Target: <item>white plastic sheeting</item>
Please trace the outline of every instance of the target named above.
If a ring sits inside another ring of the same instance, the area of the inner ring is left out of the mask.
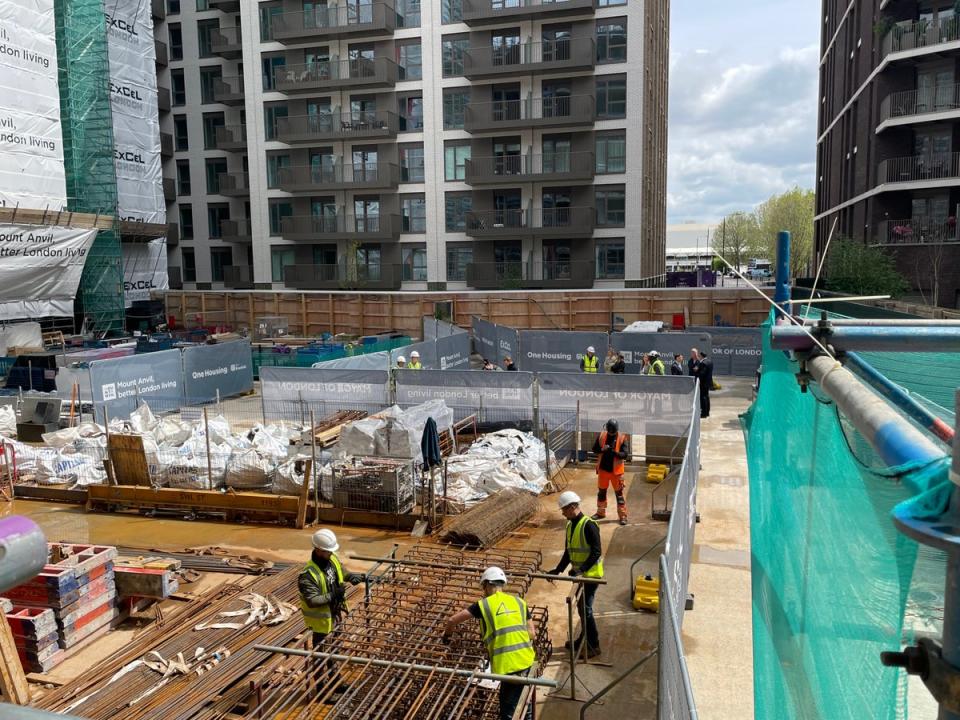
[[[663,327],[663,321],[635,321],[624,328],[621,332],[628,333],[630,332],[643,333],[659,332]]]
[[[8,348],[17,347],[44,348],[41,327],[39,323],[25,322],[11,324],[0,328],[0,356],[8,356]]]
[[[16,423],[16,413],[12,406],[8,405],[4,405],[0,407],[0,436],[11,437],[16,437],[17,432]]]
[[[414,406],[405,411],[396,405],[367,418],[347,424],[342,428],[338,448],[338,455],[386,457],[422,461],[420,445],[427,419],[433,417],[439,431],[451,428],[453,423],[453,413],[443,400],[432,400],[425,403]]]

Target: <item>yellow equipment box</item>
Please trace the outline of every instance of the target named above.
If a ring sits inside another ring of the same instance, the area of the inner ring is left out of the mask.
[[[659,580],[649,575],[641,576],[636,579],[633,600],[633,607],[637,610],[645,610],[654,612],[658,612],[659,608]]]
[[[661,464],[650,464],[647,469],[646,482],[655,484],[663,481],[667,474],[668,470],[668,466]]]

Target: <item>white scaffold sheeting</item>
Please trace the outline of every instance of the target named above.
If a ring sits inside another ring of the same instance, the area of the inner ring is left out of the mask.
[[[134,301],[149,300],[151,292],[170,289],[167,268],[167,247],[165,238],[158,238],[146,243],[122,243],[122,253],[124,268],[124,293],[125,307],[130,308]]]
[[[0,328],[0,356],[8,356],[8,348],[44,348],[40,323],[30,322],[10,324]]]
[[[517,488],[539,495],[547,483],[545,445],[531,433],[508,429],[485,435],[470,446],[465,453],[447,458],[447,498],[467,504],[479,501],[505,488]],[[442,493],[442,485],[435,488],[438,494]],[[555,460],[551,455],[550,464],[554,464]]]

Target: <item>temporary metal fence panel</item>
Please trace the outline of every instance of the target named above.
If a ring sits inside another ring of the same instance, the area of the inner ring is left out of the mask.
[[[520,345],[519,332],[512,328],[501,325],[497,325],[498,356],[501,360],[506,357],[509,357],[518,363],[521,350]]]
[[[182,363],[181,351],[177,349],[91,362],[90,367],[91,385],[94,405],[99,412],[105,407],[111,417],[125,417],[137,407],[139,401],[147,402],[154,412],[163,412],[179,408],[183,404]]]
[[[549,427],[563,424],[579,408],[581,431],[596,432],[611,417],[618,418],[622,431],[633,434],[672,436],[679,437],[686,434],[695,402],[695,380],[689,377],[653,376],[571,373],[538,373],[538,399],[540,422],[546,421]]]
[[[442,371],[425,370],[396,373],[396,402],[402,406],[418,404],[440,398],[453,410],[457,422],[470,414],[477,414],[480,422],[532,422],[534,415],[534,377],[532,373],[518,372]]]
[[[658,637],[658,673],[657,716],[659,720],[696,720],[697,714],[689,674],[682,642],[681,625],[683,606],[677,608],[669,598],[676,593],[667,571],[665,557],[660,556],[660,595]]]
[[[704,332],[672,333],[618,332],[610,335],[610,346],[623,354],[628,373],[640,373],[642,366],[643,355],[652,350],[659,351],[665,367],[665,373],[669,374],[674,353],[682,354],[685,359],[689,357],[691,348],[695,347],[710,354],[711,344],[711,336]]]
[[[402,348],[391,351],[391,366],[396,367],[397,359],[402,355],[406,360],[408,364],[411,360],[411,354],[416,350],[419,354],[419,359],[421,364],[424,368],[433,369],[438,366],[436,343],[432,340],[411,344]]]
[[[184,392],[187,404],[200,404],[238,395],[251,391],[253,387],[253,377],[251,357],[251,345],[247,339],[223,344],[190,346],[183,350],[183,362]]]
[[[499,356],[499,351],[498,326],[495,324],[474,316],[471,319],[472,331],[474,343],[473,348],[476,353],[487,359],[494,360]]]
[[[470,369],[470,353],[471,347],[470,336],[465,333],[457,333],[439,338],[434,341],[434,350],[437,364],[430,369],[450,370]]]
[[[422,320],[424,340],[430,340],[463,334],[469,335],[468,331],[452,323],[429,316],[424,316]]]
[[[687,445],[676,485],[664,552],[672,592],[669,598],[674,608],[684,609],[686,600],[696,518],[696,505],[697,483],[700,465],[700,419],[699,408],[695,408],[688,416],[688,424]],[[678,617],[678,624],[682,629],[682,613]]]
[[[520,353],[518,365],[520,369],[527,371],[548,372],[578,372],[580,359],[585,356],[587,347],[594,347],[601,366],[606,355],[608,344],[608,335],[602,332],[524,330],[519,332]]]
[[[261,391],[263,399],[263,413],[265,421],[282,420],[302,422],[312,409],[319,418],[338,410],[352,409],[363,410],[370,413],[379,411],[390,404],[389,373],[385,370],[361,370],[306,368],[265,368],[261,372]]]
[[[724,376],[754,377],[760,365],[762,352],[761,328],[717,327],[693,327],[689,330],[708,332],[712,340],[711,358],[714,365],[714,374]]]
[[[391,359],[389,350],[379,352],[363,354],[317,362],[311,366],[316,369],[339,369],[362,370],[381,370],[385,371],[391,367]]]

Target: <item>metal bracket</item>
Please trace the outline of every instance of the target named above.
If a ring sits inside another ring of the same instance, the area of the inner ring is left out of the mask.
[[[906,647],[902,652],[881,652],[881,662],[884,666],[904,668],[908,674],[919,676],[940,706],[952,713],[960,713],[960,668],[951,665],[943,659],[941,645],[933,638],[920,638],[916,645]]]

